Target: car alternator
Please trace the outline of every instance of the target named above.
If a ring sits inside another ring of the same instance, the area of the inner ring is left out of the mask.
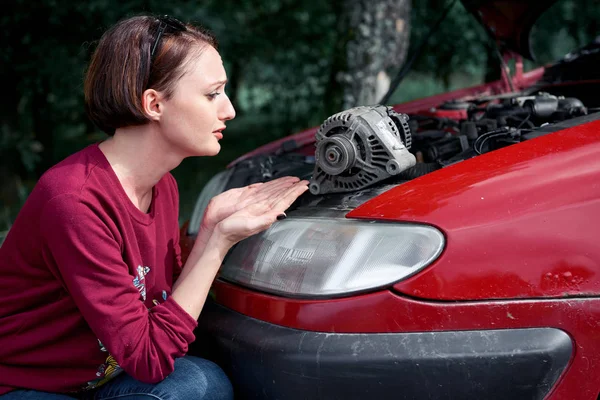
[[[308,188],[312,194],[321,194],[337,192],[349,192],[364,188],[389,177],[400,173],[416,164],[415,156],[408,151],[411,144],[411,135],[408,123],[408,115],[395,112],[391,107],[379,105],[380,106],[364,106],[352,108],[329,117],[320,127],[316,134],[316,147],[314,171]]]

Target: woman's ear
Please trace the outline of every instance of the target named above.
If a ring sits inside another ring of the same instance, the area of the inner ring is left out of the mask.
[[[156,90],[152,89],[148,89],[143,92],[142,99],[142,107],[145,113],[149,119],[155,121],[159,120],[162,113],[162,106],[161,101],[162,99],[160,95]]]

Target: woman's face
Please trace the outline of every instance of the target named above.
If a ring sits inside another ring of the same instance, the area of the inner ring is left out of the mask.
[[[200,56],[190,61],[186,68],[186,72],[176,85],[172,97],[168,100],[162,102],[163,108],[160,123],[165,140],[172,145],[172,149],[180,153],[183,157],[216,155],[220,150],[219,140],[222,139],[226,121],[235,118],[235,111],[232,104],[224,91],[227,76],[219,53],[211,46],[207,45]]]

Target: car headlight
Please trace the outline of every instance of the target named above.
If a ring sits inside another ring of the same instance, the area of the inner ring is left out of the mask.
[[[213,197],[223,192],[233,172],[233,169],[227,169],[218,173],[211,178],[204,187],[197,200],[188,225],[188,235],[196,235],[198,232],[200,224],[204,215],[205,210],[208,204]]]
[[[443,234],[431,226],[404,223],[394,223],[340,219],[298,218],[289,217],[275,223],[267,230],[242,241],[229,252],[220,271],[220,278],[261,291],[295,297],[328,297],[352,294],[391,285],[414,274],[434,261],[442,252],[445,241]]]

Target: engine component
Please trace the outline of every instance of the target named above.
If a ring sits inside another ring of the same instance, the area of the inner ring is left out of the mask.
[[[548,118],[558,110],[559,101],[557,97],[545,94],[536,96],[532,99],[524,100],[523,106],[529,113],[537,118]]]
[[[320,127],[315,136],[316,140],[315,165],[309,188],[311,194],[322,194],[336,192],[347,192],[361,189],[394,175],[398,174],[415,165],[416,157],[408,151],[411,145],[411,133],[408,123],[409,115],[397,113],[390,107],[380,105],[355,107],[336,114],[328,118]]]
[[[503,103],[489,105],[486,111],[487,118],[499,119],[503,117],[525,117],[537,121],[539,125],[544,122],[550,122],[587,114],[587,109],[579,99],[570,97],[555,96],[545,92],[541,92],[535,95],[525,96],[517,96],[513,98],[506,99]]]
[[[469,144],[467,136],[463,135],[457,135],[442,139],[428,145],[425,149],[425,154],[426,160],[431,161],[448,158],[469,148]]]
[[[441,104],[437,109],[433,108],[415,115],[410,115],[410,121],[418,126],[411,126],[413,145],[411,152],[422,162],[434,163],[442,167],[494,150],[526,140],[531,137],[530,133],[545,125],[588,114],[588,109],[580,99],[540,91],[532,94],[503,94],[472,99],[468,101],[451,101]],[[447,110],[466,110],[467,118],[450,121],[447,115]]]

